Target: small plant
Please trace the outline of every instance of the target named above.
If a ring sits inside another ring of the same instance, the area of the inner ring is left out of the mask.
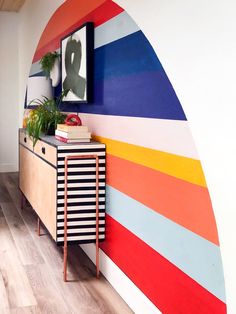
[[[46,54],[41,58],[40,62],[41,68],[45,73],[48,78],[50,75],[51,70],[52,70],[54,65],[57,58],[59,58],[59,54],[55,51],[54,52],[50,52]]]
[[[64,91],[58,98],[54,99],[49,99],[44,96],[42,100],[37,99],[32,101],[31,103],[38,105],[36,108],[31,111],[26,124],[26,129],[33,142],[33,147],[34,147],[42,133],[49,134],[49,131],[54,132],[54,134],[57,124],[64,123],[65,119],[66,119],[67,115],[59,111],[59,105],[63,98],[63,97],[67,95],[68,91]]]

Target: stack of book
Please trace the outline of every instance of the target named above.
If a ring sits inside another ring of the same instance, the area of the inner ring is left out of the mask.
[[[91,138],[91,134],[88,130],[88,127],[86,126],[71,126],[64,124],[57,124],[57,128],[55,131],[55,138],[60,141],[67,143],[77,143],[90,142]]]

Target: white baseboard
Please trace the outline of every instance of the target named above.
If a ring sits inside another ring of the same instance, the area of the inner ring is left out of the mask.
[[[11,163],[0,163],[0,172],[17,172],[18,170],[18,165]]]
[[[101,249],[99,254],[100,262],[100,270],[102,273],[114,288],[128,305],[136,314],[156,314],[161,313],[156,307],[143,293],[118,267]],[[80,245],[81,247],[91,260],[95,263],[95,244],[83,244],[85,245]]]

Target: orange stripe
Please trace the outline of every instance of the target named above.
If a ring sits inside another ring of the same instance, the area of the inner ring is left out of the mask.
[[[108,0],[95,0],[91,1],[83,0],[69,0],[59,7],[53,15],[46,27],[41,37],[38,45],[38,49],[42,48],[45,45],[49,42],[54,39],[55,35],[63,32],[67,28],[71,25],[77,22],[77,21],[102,4]]]
[[[40,59],[43,55],[49,51],[52,51],[59,48],[61,39],[71,32],[75,30],[80,26],[86,22],[90,21],[94,22],[94,25],[97,26],[105,22],[123,11],[124,10],[110,0],[95,0],[91,1],[81,0],[70,0],[61,5],[53,15],[46,26],[38,44],[35,55],[33,61],[34,62]]]
[[[107,154],[107,183],[113,187],[140,202],[164,216],[181,225],[195,233],[216,244],[219,245],[218,235],[214,216],[210,198],[207,188],[202,187],[162,173],[141,165]]]

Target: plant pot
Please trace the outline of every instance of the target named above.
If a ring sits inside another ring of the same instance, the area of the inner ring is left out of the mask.
[[[50,126],[50,127],[45,134],[48,135],[55,135],[55,127],[54,126]]]
[[[60,67],[60,62],[58,57],[55,61],[54,65],[50,73],[50,77],[52,81],[52,86],[55,87],[59,84],[61,78]]]

